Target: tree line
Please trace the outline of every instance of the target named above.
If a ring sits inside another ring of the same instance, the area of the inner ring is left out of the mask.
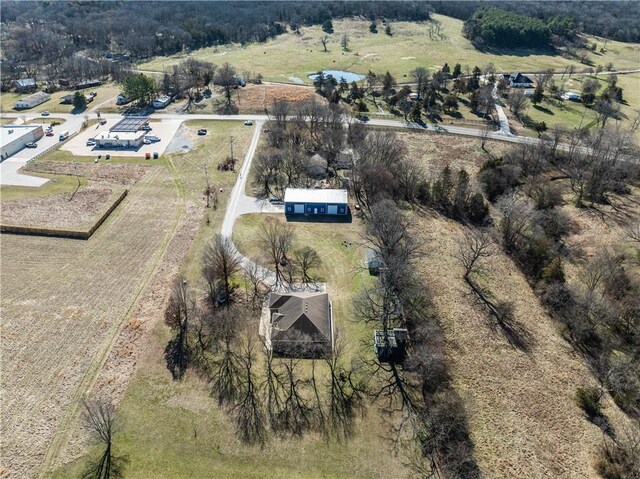
[[[115,59],[126,62],[148,58],[155,55],[168,55],[187,50],[230,43],[262,42],[281,34],[290,29],[299,33],[301,26],[321,24],[332,18],[359,16],[373,19],[384,18],[403,20],[428,20],[428,5],[419,2],[158,2],[129,1],[125,2],[61,2],[3,1],[2,28],[2,76],[5,81],[48,71],[48,75],[57,79],[67,60],[82,57],[95,60],[104,59],[107,52],[116,55]]]
[[[505,10],[545,21],[554,30],[552,17],[562,17],[574,19],[576,31],[625,42],[640,42],[640,28],[637,5],[626,1],[580,1],[556,1],[552,2],[538,1],[485,1],[453,2],[435,1],[429,2],[436,12],[463,20],[469,19],[479,7],[497,7]]]

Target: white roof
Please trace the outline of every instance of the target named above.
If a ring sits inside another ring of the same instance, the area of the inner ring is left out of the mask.
[[[313,189],[291,188],[287,188],[285,192],[284,202],[299,203],[331,203],[346,204],[348,200],[347,190],[343,189]]]
[[[93,136],[93,139],[98,140],[136,140],[145,135],[146,131],[128,132],[113,132],[108,130],[104,130]]]
[[[3,125],[0,129],[0,143],[2,146],[6,146],[18,139],[38,129],[41,129],[41,125]]]

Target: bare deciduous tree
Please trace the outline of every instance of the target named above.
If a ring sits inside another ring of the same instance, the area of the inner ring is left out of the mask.
[[[293,241],[293,228],[288,224],[277,221],[270,221],[263,224],[259,233],[260,241],[272,264],[274,266],[276,278],[276,286],[283,284],[285,277],[283,269],[290,259],[286,256],[290,251]]]
[[[114,435],[119,429],[120,423],[112,405],[102,401],[84,402],[83,420],[85,429],[86,428],[94,440],[101,444],[104,448],[98,460],[91,462],[82,475],[82,479],[115,479],[124,477],[124,467],[127,461],[125,457],[115,455],[113,441]]]
[[[174,284],[172,292],[165,313],[165,323],[172,329],[177,332],[176,337],[169,342],[165,350],[165,359],[174,379],[181,379],[185,373],[189,365],[191,358],[191,348],[189,340],[189,331],[190,321],[196,317],[196,301],[188,288],[186,280],[179,278]]]
[[[316,250],[308,246],[302,248],[295,251],[295,258],[299,268],[302,278],[302,282],[307,284],[316,281],[311,275],[311,270],[317,269],[322,265],[322,261]]]
[[[215,235],[212,241],[207,244],[203,253],[204,273],[206,278],[216,278],[222,281],[224,297],[222,302],[229,301],[231,293],[231,279],[240,269],[240,259],[231,238],[220,235]],[[220,302],[220,292],[216,290],[216,296],[210,299],[213,303]]]

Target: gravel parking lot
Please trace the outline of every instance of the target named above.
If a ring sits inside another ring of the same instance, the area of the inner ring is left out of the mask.
[[[71,153],[76,156],[91,156],[109,154],[115,157],[119,156],[124,157],[139,156],[143,156],[147,153],[152,154],[156,152],[162,155],[171,141],[179,127],[182,121],[180,120],[169,120],[151,121],[152,130],[148,134],[154,135],[160,138],[160,141],[148,145],[144,145],[138,149],[116,149],[98,148],[94,146],[87,146],[86,142],[98,133],[108,129],[117,123],[120,119],[109,119],[105,125],[93,125],[70,140],[60,148]]]

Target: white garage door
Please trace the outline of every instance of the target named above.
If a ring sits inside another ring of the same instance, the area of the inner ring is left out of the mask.
[[[329,205],[328,208],[328,214],[332,215],[336,215],[337,213],[337,205]]]
[[[294,204],[294,213],[297,214],[303,214],[304,212],[304,205],[302,204]]]

